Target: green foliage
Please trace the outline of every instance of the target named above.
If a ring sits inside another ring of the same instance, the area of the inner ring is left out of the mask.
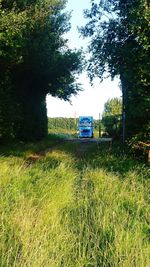
[[[1,32],[0,37],[0,62],[2,68],[1,75],[1,94],[4,105],[11,108],[16,107],[12,115],[12,120],[9,121],[7,114],[5,117],[5,110],[1,111],[2,122],[7,120],[8,128],[2,132],[3,139],[6,139],[6,130],[7,136],[22,140],[42,139],[47,133],[47,123],[45,98],[48,93],[63,99],[68,100],[71,95],[77,93],[80,87],[76,82],[75,74],[81,71],[81,51],[72,51],[66,47],[67,41],[62,36],[70,29],[69,19],[69,14],[63,12],[66,1],[61,0],[47,1],[40,1],[36,0],[30,1],[18,1],[13,3],[1,1],[0,10],[1,14],[0,25]],[[9,91],[10,99],[2,93],[8,88],[6,80],[9,80]],[[12,101],[11,105],[8,104]]]
[[[138,134],[129,140],[128,145],[132,150],[133,154],[139,159],[145,159],[147,162],[149,156],[148,154],[150,150],[150,133],[146,134],[148,133],[142,134],[144,133],[140,133]]]
[[[1,165],[0,182],[0,234],[1,238],[0,247],[0,266],[24,266],[67,267],[112,266],[116,267],[125,266],[133,266],[140,267],[149,265],[150,254],[149,231],[149,214],[150,210],[149,195],[149,170],[142,164],[138,163],[131,158],[121,152],[120,147],[115,147],[111,150],[101,146],[99,150],[97,145],[88,146],[84,144],[67,143],[56,147],[44,157],[40,158],[36,161],[25,160],[25,156],[18,152],[13,150],[15,156],[3,155],[0,160]],[[81,160],[81,148],[84,155]]]
[[[122,119],[120,115],[110,115],[108,116],[109,115],[102,117],[102,124],[104,125],[105,131],[109,136],[114,138],[116,139],[120,139],[121,141],[122,131],[122,126],[121,119]]]
[[[132,136],[142,131],[143,133],[148,131],[147,126],[150,120],[150,114],[149,110],[150,104],[150,72],[149,74],[150,64],[149,56],[150,48],[150,37],[149,33],[150,27],[149,21],[150,15],[150,7],[148,1],[139,0],[127,1],[120,0],[108,1],[99,1],[98,5],[94,0],[90,11],[86,10],[85,15],[89,21],[85,27],[80,30],[85,37],[91,37],[91,43],[88,49],[92,55],[88,65],[89,76],[92,80],[94,76],[99,76],[102,80],[106,73],[109,72],[112,78],[119,75],[120,76],[123,95],[123,110],[126,115],[126,119],[125,123],[126,129],[126,137]]]
[[[65,129],[66,130],[77,131],[77,119],[75,118],[68,118],[58,117],[56,118],[48,118],[48,128],[51,130],[56,130],[54,129],[61,130],[59,129],[63,130]]]
[[[122,100],[118,98],[111,98],[113,99],[109,99],[104,105],[104,111],[102,115],[102,124],[104,125],[105,129],[106,132],[111,136],[115,138],[120,139],[121,138],[122,124]]]
[[[122,100],[119,98],[114,98],[107,100],[107,101],[104,105],[103,117],[113,115],[121,115],[122,113]]]

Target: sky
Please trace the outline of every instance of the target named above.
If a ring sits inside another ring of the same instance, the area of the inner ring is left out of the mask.
[[[80,74],[77,81],[82,84],[83,91],[79,92],[78,96],[72,96],[70,99],[70,103],[51,96],[47,96],[47,105],[48,117],[69,117],[88,116],[92,116],[96,119],[98,119],[100,114],[102,114],[105,102],[109,99],[115,97],[121,97],[121,91],[119,87],[119,81],[120,80],[116,79],[112,82],[110,78],[105,79],[101,84],[99,79],[95,79],[94,85],[92,87],[90,84],[89,79],[86,72],[82,72],[84,73]],[[71,23],[71,29],[69,33],[65,36],[68,40],[68,46],[71,48],[79,48],[82,46],[85,51],[88,44],[88,40],[82,38],[78,32],[77,27],[83,26],[87,23],[83,16],[83,10],[90,7],[90,0],[84,0],[80,1],[74,0],[69,0],[66,9],[68,11],[72,11],[72,16],[70,21]]]

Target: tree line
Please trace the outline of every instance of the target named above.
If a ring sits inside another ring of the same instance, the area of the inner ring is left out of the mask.
[[[66,0],[18,0],[14,1],[4,0],[0,0],[0,107],[0,122],[1,126],[0,131],[0,138],[5,141],[11,139],[24,140],[24,141],[41,139],[47,135],[48,127],[46,104],[45,100],[47,93],[67,101],[72,94],[76,94],[80,90],[80,86],[76,80],[76,74],[82,71],[83,60],[81,51],[77,50],[73,51],[67,47],[67,41],[63,36],[70,28],[70,15],[64,11],[66,4]],[[116,76],[120,78],[123,98],[122,101],[122,115],[123,139],[131,138],[135,136],[147,140],[149,139],[150,125],[150,23],[150,4],[148,0],[91,0],[91,10],[85,10],[84,15],[87,19],[87,24],[80,29],[81,35],[90,39],[89,50],[91,57],[87,61],[87,70],[91,83],[95,76],[103,80],[108,73],[112,79]],[[103,121],[107,127],[108,131],[111,131],[110,117],[105,113],[106,105],[104,111]],[[119,134],[119,123],[120,118],[113,120],[114,129],[118,129]]]
[[[78,119],[76,118],[67,118],[61,117],[58,117],[54,118],[48,118],[48,129],[51,130],[59,130],[57,131],[61,132],[61,130],[68,130],[68,132],[69,134],[71,130],[72,131],[77,132]]]

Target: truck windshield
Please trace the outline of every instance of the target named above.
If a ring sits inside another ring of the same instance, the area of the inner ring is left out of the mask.
[[[92,125],[92,123],[90,122],[80,122],[79,126],[82,127],[91,127]]]

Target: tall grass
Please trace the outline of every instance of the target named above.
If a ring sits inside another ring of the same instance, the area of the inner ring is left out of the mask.
[[[150,267],[150,199],[149,170],[144,166],[134,161],[125,155],[117,152],[100,147],[100,148],[93,144],[90,148],[84,144],[62,144],[49,153],[44,157],[29,165],[25,162],[25,157],[11,156],[3,156],[0,161],[1,165],[0,192],[0,196],[1,200],[0,205],[1,220],[0,225],[0,266],[4,267],[9,266],[18,267],[22,266],[49,267],[96,267],[100,266],[113,267],[126,267],[130,266],[143,267]],[[79,153],[82,148],[82,154]]]

